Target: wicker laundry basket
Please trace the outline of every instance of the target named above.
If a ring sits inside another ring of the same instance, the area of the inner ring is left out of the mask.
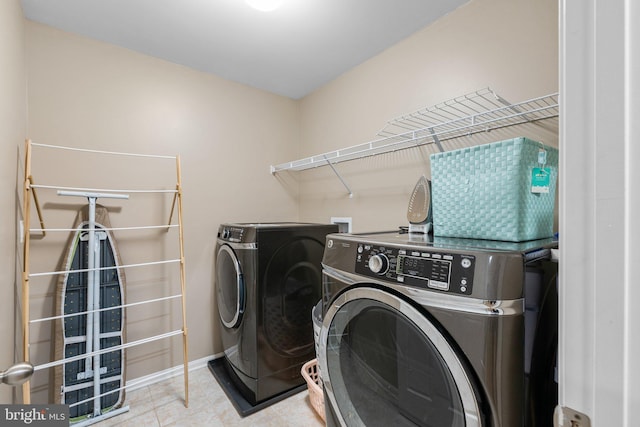
[[[318,362],[316,358],[302,365],[301,373],[307,384],[310,401],[313,407],[322,419],[326,421],[325,416],[324,396],[322,388],[319,384],[319,377]]]

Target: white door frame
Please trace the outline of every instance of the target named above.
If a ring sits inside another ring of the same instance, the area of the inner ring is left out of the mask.
[[[640,32],[637,24],[640,20],[639,0],[560,0],[560,263],[559,286],[560,297],[559,388],[559,405],[582,412],[590,418],[592,426],[634,426],[633,409],[640,407],[640,305],[640,274],[634,275],[636,265],[640,269],[640,201],[640,61]]]

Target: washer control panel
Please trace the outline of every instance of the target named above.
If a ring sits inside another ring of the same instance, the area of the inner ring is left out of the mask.
[[[371,277],[393,281],[415,287],[431,289],[446,292],[468,295],[472,293],[475,264],[475,256],[455,253],[440,252],[427,249],[404,248],[390,247],[364,243],[358,243],[355,269],[356,273]]]

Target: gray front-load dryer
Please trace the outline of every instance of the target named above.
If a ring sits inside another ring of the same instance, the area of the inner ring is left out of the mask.
[[[304,380],[300,373],[302,365],[315,357],[315,351],[311,311],[321,296],[321,265],[326,235],[338,231],[337,225],[297,223],[230,223],[220,225],[216,248],[216,295],[221,339],[230,379],[244,398],[252,407],[300,386],[304,387]]]
[[[335,234],[328,236],[323,261],[323,323],[320,333],[318,358],[325,392],[325,409],[328,426],[345,426],[520,427],[525,425],[525,317],[524,290],[525,266],[528,261],[545,257],[556,243],[550,240],[520,243],[479,241],[393,233],[361,235]]]

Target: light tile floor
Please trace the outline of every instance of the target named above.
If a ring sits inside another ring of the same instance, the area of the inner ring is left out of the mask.
[[[182,375],[126,393],[125,404],[129,406],[130,411],[95,424],[98,427],[124,426],[147,427],[201,426],[280,427],[286,426],[307,427],[316,427],[325,426],[323,421],[317,414],[310,403],[307,389],[301,392],[244,418],[240,417],[235,409],[207,367],[189,372],[189,408],[184,407],[184,381]]]

